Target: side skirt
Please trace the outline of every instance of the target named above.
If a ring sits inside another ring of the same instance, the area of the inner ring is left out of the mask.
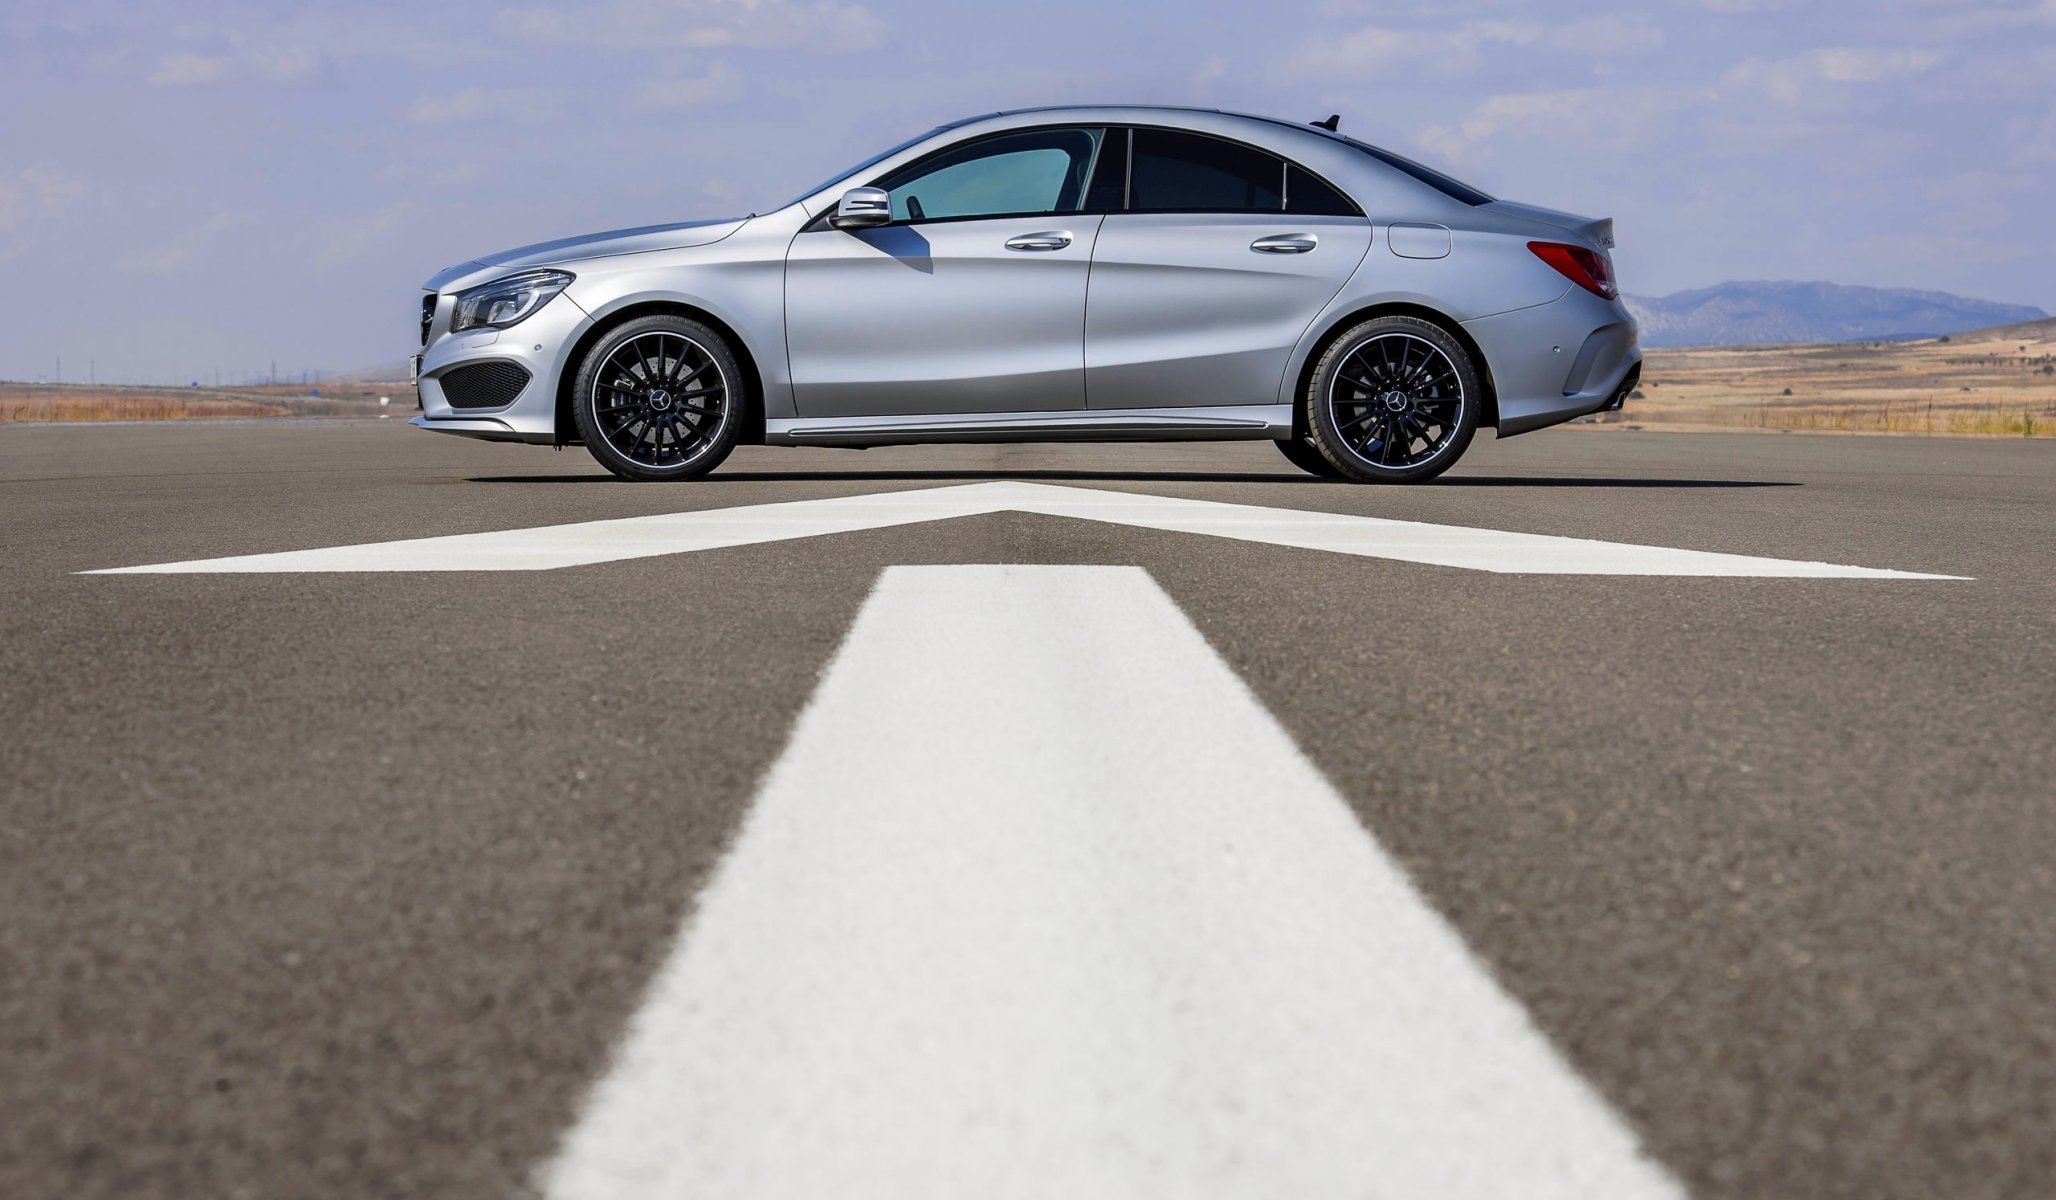
[[[948,442],[1255,440],[1289,438],[1292,427],[1292,405],[1254,405],[1093,411],[1069,410],[1036,412],[908,415],[855,417],[768,419],[765,423],[765,444],[863,446]]]

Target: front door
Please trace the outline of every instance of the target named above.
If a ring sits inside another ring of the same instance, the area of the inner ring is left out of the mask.
[[[1088,271],[1102,217],[1080,212],[1102,131],[1068,128],[1000,134],[947,149],[875,183],[892,195],[892,223],[855,232],[810,225],[791,245],[786,272],[787,341],[797,410],[803,417],[882,416],[1075,410],[1085,405],[1083,334]]]

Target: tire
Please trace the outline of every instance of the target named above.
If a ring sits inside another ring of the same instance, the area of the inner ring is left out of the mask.
[[[740,362],[724,336],[700,322],[674,315],[654,315],[631,320],[610,331],[586,353],[575,376],[572,408],[578,435],[597,462],[619,477],[642,481],[694,479],[709,473],[731,453],[742,426],[747,393]]]
[[[1309,440],[1297,438],[1280,439],[1274,443],[1282,455],[1293,465],[1310,474],[1328,479],[1346,478]]]
[[[1473,357],[1455,337],[1433,322],[1406,316],[1386,316],[1364,322],[1335,337],[1319,360],[1303,401],[1311,443],[1341,476],[1357,482],[1394,483],[1417,482],[1437,476],[1461,458],[1476,431],[1482,400],[1482,387]]]

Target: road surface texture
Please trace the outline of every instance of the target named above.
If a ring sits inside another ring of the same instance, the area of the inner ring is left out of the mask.
[[[2056,1151],[2056,443],[1566,431],[1491,443],[1432,486],[1358,488],[1300,475],[1265,445],[745,449],[700,484],[618,484],[577,451],[472,444],[378,423],[0,429],[0,1196],[31,1198],[797,1194],[816,1164],[848,1195],[1262,1195],[1553,1194],[1751,1197],[2045,1196]],[[1502,573],[1014,510],[546,570],[83,574],[95,570],[991,482],[1006,481],[1969,578],[1784,578]]]

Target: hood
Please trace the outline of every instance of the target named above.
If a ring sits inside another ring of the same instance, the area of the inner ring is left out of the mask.
[[[451,283],[489,268],[502,272],[614,255],[692,247],[719,241],[739,229],[749,218],[743,217],[660,225],[590,234],[531,245],[484,256],[451,267],[439,273],[424,285],[427,290],[442,291]]]
[[[1592,218],[1534,206],[1505,201],[1494,201],[1485,207],[1495,211],[1561,228],[1584,237],[1603,249],[1611,250],[1616,245],[1612,218]]]

